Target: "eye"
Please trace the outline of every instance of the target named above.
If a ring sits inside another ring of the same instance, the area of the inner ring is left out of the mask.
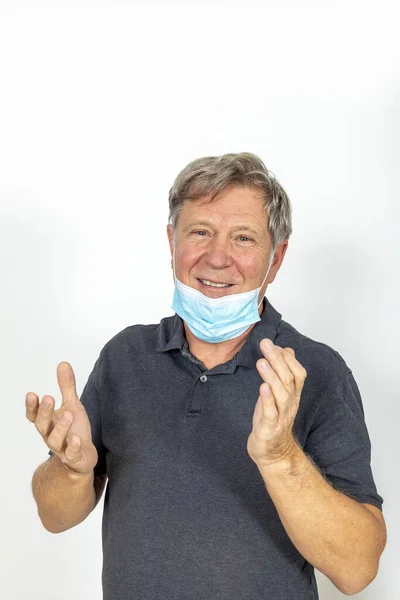
[[[200,231],[194,231],[193,233],[199,234],[203,233],[207,234],[205,233],[208,233],[203,230],[198,230]]]
[[[249,241],[252,241],[251,238],[250,238],[246,236],[239,236],[239,239],[243,239],[244,238]]]

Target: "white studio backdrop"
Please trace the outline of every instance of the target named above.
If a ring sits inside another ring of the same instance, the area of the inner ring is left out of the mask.
[[[352,369],[362,394],[372,445],[372,465],[379,493],[383,496],[389,538],[376,580],[356,597],[365,600],[398,600],[400,593],[397,571],[400,551],[397,472],[399,416],[398,368],[399,308],[399,244],[395,234],[399,224],[400,56],[395,2],[300,2],[290,1],[139,4],[132,2],[22,2],[0,1],[0,157],[1,355],[2,381],[0,597],[9,600],[101,599],[101,523],[103,499],[84,523],[60,535],[49,534],[40,523],[30,488],[33,471],[47,459],[47,449],[33,425],[25,419],[25,395],[29,390],[61,400],[56,377],[57,364],[66,359],[74,368],[80,394],[102,346],[119,331],[134,323],[155,323],[172,313],[173,281],[166,232],[169,188],[178,172],[190,161],[201,156],[246,151],[258,154],[286,188],[293,204],[293,232],[283,266],[266,294],[283,318],[305,334],[338,350]],[[321,600],[335,600],[343,596],[324,575],[317,574]]]

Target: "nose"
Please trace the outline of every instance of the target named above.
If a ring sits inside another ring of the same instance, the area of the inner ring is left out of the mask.
[[[230,266],[232,263],[232,258],[230,252],[228,239],[215,235],[212,239],[207,246],[207,251],[205,256],[205,260],[207,264],[213,268],[218,269],[224,268]]]

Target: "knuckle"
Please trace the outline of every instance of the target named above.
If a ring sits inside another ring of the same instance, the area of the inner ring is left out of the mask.
[[[284,403],[288,403],[291,399],[292,396],[288,393],[287,393],[283,395],[283,401]]]
[[[43,438],[48,432],[48,426],[46,426],[46,424],[41,421],[36,420],[35,423],[35,425],[37,430]]]
[[[63,428],[67,427],[71,424],[72,420],[72,416],[71,413],[67,412],[64,412],[61,417],[59,421]]]
[[[64,435],[56,428],[55,428],[48,438],[48,444],[50,448],[51,449],[61,453],[62,450],[64,445],[65,435]]]
[[[48,443],[58,452],[61,452],[66,446],[66,440],[68,432],[72,422],[72,415],[69,413],[64,413],[59,420],[55,426],[51,434],[48,439]],[[67,422],[62,421],[65,415],[67,418]]]
[[[81,456],[80,452],[74,452],[69,448],[68,456],[68,460],[70,463],[74,463],[74,464],[80,461],[81,460]]]
[[[64,453],[60,453],[59,459],[62,464],[68,466],[69,460],[65,455]]]
[[[39,406],[37,413],[40,418],[46,419],[52,412],[52,408],[50,403],[50,406],[45,406],[42,401],[42,403]]]
[[[293,383],[293,377],[287,376],[286,375],[283,382],[284,386],[288,387],[292,385]]]
[[[61,440],[52,435],[53,436],[49,436],[47,443],[48,447],[53,451],[58,453],[62,451],[63,444]]]

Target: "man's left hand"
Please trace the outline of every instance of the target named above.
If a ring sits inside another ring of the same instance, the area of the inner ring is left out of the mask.
[[[266,466],[286,460],[298,446],[293,434],[293,425],[299,406],[301,394],[307,374],[306,369],[296,360],[293,348],[280,348],[267,339],[263,339],[260,343],[261,350],[265,358],[257,360],[256,367],[264,382],[260,386],[260,393],[253,415],[253,429],[248,439],[247,450],[253,461],[259,466]],[[270,344],[270,349],[265,343]]]

